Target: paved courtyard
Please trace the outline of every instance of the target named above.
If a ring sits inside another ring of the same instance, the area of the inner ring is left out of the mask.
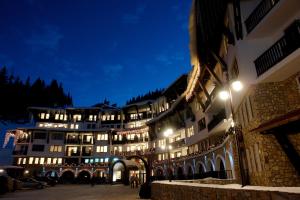
[[[134,200],[139,199],[138,189],[131,189],[130,186],[118,185],[95,185],[93,188],[89,185],[58,185],[54,187],[48,187],[44,189],[38,190],[23,190],[12,193],[8,193],[0,197],[0,199],[5,200],[19,199],[22,200],[36,200],[40,199],[45,200],[57,200],[61,199],[66,200],[78,200],[80,199],[89,200]]]

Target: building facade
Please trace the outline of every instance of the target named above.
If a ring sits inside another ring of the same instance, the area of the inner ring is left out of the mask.
[[[239,1],[209,0],[193,0],[189,26],[190,38],[191,70],[188,75],[183,75],[176,80],[156,99],[137,103],[118,108],[103,105],[97,108],[70,108],[64,109],[30,108],[35,124],[32,128],[20,128],[7,134],[15,137],[16,144],[14,154],[15,164],[24,166],[33,171],[39,168],[44,174],[53,173],[60,177],[71,178],[96,175],[113,181],[124,180],[137,173],[143,182],[151,175],[159,179],[167,178],[178,179],[199,179],[207,177],[214,177],[232,183],[273,186],[300,186],[300,161],[299,157],[300,125],[300,10],[296,0],[243,0]]]

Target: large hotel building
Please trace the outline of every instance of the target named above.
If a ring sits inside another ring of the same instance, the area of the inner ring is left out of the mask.
[[[214,181],[256,185],[277,186],[300,186],[300,180],[300,51],[300,9],[298,0],[194,0],[191,9],[189,28],[190,36],[191,71],[176,80],[156,99],[136,103],[119,108],[103,105],[99,107],[83,108],[29,108],[35,126],[8,131],[7,136],[15,137],[14,163],[23,166],[29,173],[56,176],[65,181],[76,180],[87,181],[91,176],[104,177],[110,181],[121,181],[128,184],[128,177],[136,173],[143,182],[151,176],[157,179],[167,178],[182,179],[201,179],[207,177],[218,178]]]

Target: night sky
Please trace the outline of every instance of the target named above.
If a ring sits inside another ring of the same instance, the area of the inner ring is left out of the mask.
[[[159,88],[164,88],[170,84],[183,73],[187,73],[190,69],[188,23],[191,0],[25,0],[0,0],[0,66],[6,65],[11,73],[18,75],[24,80],[29,76],[34,80],[39,77],[49,82],[56,78],[73,97],[74,106],[90,106],[101,101],[106,97],[113,103],[124,105],[126,100],[134,96]]]

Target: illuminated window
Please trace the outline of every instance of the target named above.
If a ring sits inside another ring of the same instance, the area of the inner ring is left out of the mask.
[[[19,166],[21,164],[22,158],[18,158],[18,162],[17,162]]]
[[[97,152],[100,153],[98,152],[102,153],[107,152],[108,149],[107,146],[97,146],[96,148],[96,152]]]
[[[26,158],[23,158],[23,160],[22,164],[24,164],[25,166],[26,162]]]
[[[34,164],[39,164],[39,158],[37,156],[34,161]]]
[[[62,164],[62,158],[58,158],[58,164]]]
[[[106,164],[109,160],[109,158],[105,158],[105,159]]]
[[[74,129],[74,124],[70,124],[70,129]]]
[[[47,158],[47,164],[51,164],[51,158]]]
[[[119,153],[120,152],[122,152],[122,146],[118,146]]]
[[[64,119],[64,115],[62,114],[61,113],[59,119],[62,120]]]
[[[40,116],[41,119],[44,119],[45,117],[45,113],[41,113]]]
[[[79,114],[75,114],[74,116],[73,114],[73,120],[77,121],[81,121],[81,117],[83,117]]]
[[[98,163],[99,162],[99,158],[95,158],[95,162]]]
[[[192,126],[188,128],[187,131],[187,137],[190,137],[194,135],[194,127]]]
[[[46,119],[49,119],[50,115],[48,112],[45,116]]]
[[[40,158],[40,164],[44,164],[45,158],[41,157],[43,158]]]
[[[77,124],[75,124],[75,129],[79,129],[79,125]]]
[[[102,121],[106,121],[106,115],[102,115]]]
[[[108,140],[108,134],[98,134],[97,136],[97,140],[100,140],[104,141]]]
[[[111,120],[114,120],[115,116],[113,115],[111,115]]]
[[[59,114],[55,114],[55,120],[59,120]]]
[[[109,122],[110,119],[110,115],[107,115],[106,117]]]
[[[102,159],[101,157],[100,162],[103,163],[104,161],[103,157]]]
[[[121,120],[121,116],[119,114],[117,117],[117,120]]]
[[[62,146],[58,145],[51,145],[50,148],[50,152],[62,152]]]
[[[64,121],[67,121],[67,115],[65,113],[64,117]]]
[[[52,160],[52,164],[56,164],[57,162],[57,158],[53,158]]]
[[[119,135],[119,141],[122,141],[122,135]]]
[[[29,164],[33,164],[33,162],[34,158],[32,157],[30,157],[29,160]]]

